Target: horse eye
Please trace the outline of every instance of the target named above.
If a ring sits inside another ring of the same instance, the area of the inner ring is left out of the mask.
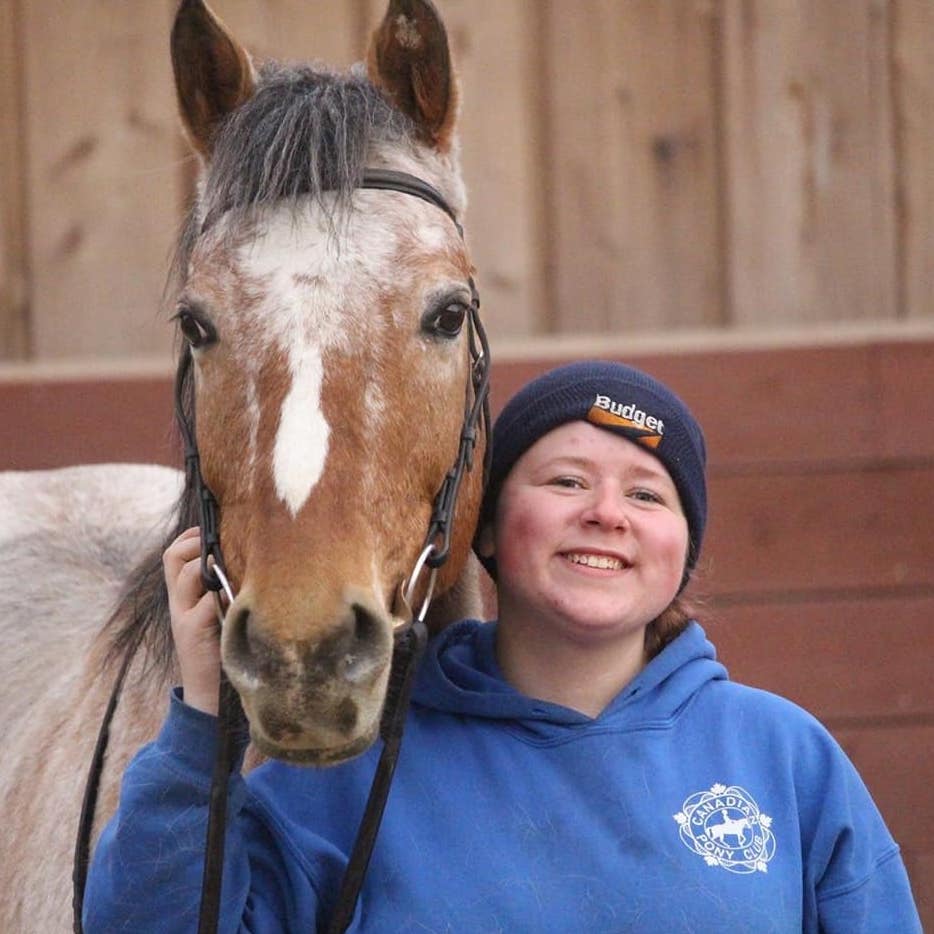
[[[467,313],[467,309],[465,305],[459,302],[452,302],[444,306],[433,309],[424,316],[422,322],[422,327],[425,332],[433,336],[448,339],[456,338],[462,329]]]
[[[174,317],[178,324],[183,336],[193,349],[200,349],[213,343],[218,339],[213,325],[207,317],[188,308],[183,306],[178,311]]]

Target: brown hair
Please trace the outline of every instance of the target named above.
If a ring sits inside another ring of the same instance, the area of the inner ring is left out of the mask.
[[[645,628],[645,656],[647,661],[655,657],[671,642],[685,630],[692,619],[698,619],[699,604],[703,602],[697,596],[688,598],[681,592],[661,614]]]

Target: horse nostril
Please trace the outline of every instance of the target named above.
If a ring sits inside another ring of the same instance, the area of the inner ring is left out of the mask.
[[[376,616],[364,607],[355,603],[352,607],[353,620],[349,637],[343,641],[342,647],[344,651],[342,662],[344,676],[351,681],[363,679],[372,673],[374,669],[383,663],[383,648],[388,645],[388,637],[384,631],[384,627]]]
[[[233,664],[244,673],[255,673],[257,662],[255,648],[250,633],[250,620],[251,614],[249,608],[241,607],[233,612],[229,612],[225,620],[223,636],[226,661]]]
[[[365,647],[378,640],[380,628],[379,622],[370,612],[360,605],[355,604],[352,609],[354,617],[354,635],[355,643],[361,647]]]

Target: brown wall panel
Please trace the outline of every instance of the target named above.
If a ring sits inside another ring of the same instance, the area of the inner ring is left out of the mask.
[[[44,469],[83,463],[120,462],[148,462],[179,466],[180,461],[174,439],[171,380],[167,378],[117,379],[109,381],[78,379],[34,382],[0,382],[0,470]]]
[[[874,341],[852,345],[728,350],[673,354],[603,355],[639,365],[672,386],[688,402],[705,428],[710,462],[718,468],[730,470],[812,466],[873,464],[881,460],[907,461],[934,458],[934,339],[911,342]],[[499,408],[525,381],[560,361],[530,358],[495,367],[492,389],[494,410]]]
[[[918,597],[899,593],[891,596],[844,595],[835,599],[745,603],[722,605],[714,598],[705,608],[706,628],[732,678],[790,698],[826,722],[836,726],[858,719],[890,718],[898,721],[924,717],[934,720],[934,696],[930,684],[932,624],[934,617],[934,589]]]
[[[899,843],[907,849],[922,852],[934,851],[934,808],[928,806],[934,786],[934,725],[929,723],[915,726],[895,727],[870,727],[835,730],[836,737],[855,764]]]
[[[886,468],[737,476],[714,473],[710,481],[710,517],[705,545],[708,585],[714,594],[780,594],[853,589],[860,591],[908,587],[934,587],[934,463],[920,467]]]
[[[903,850],[903,856],[912,886],[912,890],[921,915],[923,930],[929,932],[934,929],[934,848],[929,848],[922,850]]]

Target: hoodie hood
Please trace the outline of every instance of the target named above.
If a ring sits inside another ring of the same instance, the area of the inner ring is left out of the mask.
[[[707,682],[728,678],[726,668],[716,660],[716,652],[700,625],[694,622],[645,667],[595,719],[564,706],[524,696],[507,682],[497,662],[495,651],[497,624],[466,620],[447,629],[431,642],[420,670],[412,702],[423,707],[450,714],[515,721],[539,734],[554,728],[591,724],[617,729],[663,728],[672,722],[691,699]]]

